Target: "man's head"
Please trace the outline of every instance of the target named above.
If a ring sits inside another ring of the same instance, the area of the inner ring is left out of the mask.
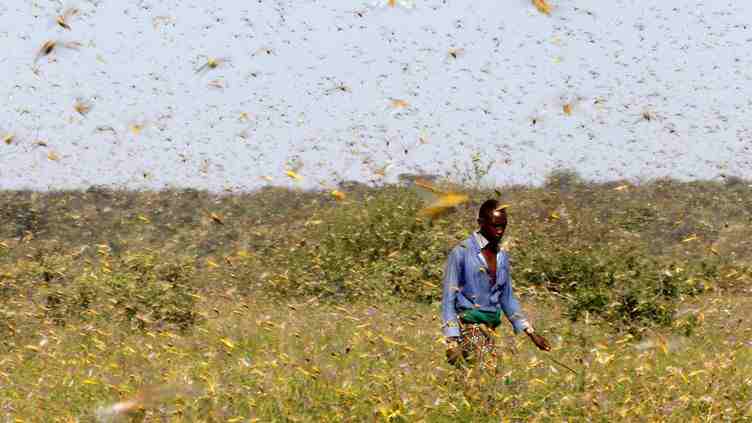
[[[489,199],[484,202],[481,206],[478,215],[478,221],[480,233],[488,240],[493,243],[498,243],[503,236],[507,225],[507,214],[505,208],[500,208],[500,204],[497,200]]]

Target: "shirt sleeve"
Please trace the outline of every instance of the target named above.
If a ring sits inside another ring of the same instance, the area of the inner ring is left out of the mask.
[[[459,324],[455,302],[460,288],[460,279],[462,274],[461,267],[461,260],[462,256],[458,246],[449,255],[445,268],[443,284],[442,309],[443,331],[446,337],[460,336]]]
[[[514,296],[508,258],[505,254],[503,264],[505,267],[504,278],[500,299],[502,309],[513,327],[515,334],[519,333],[531,326],[526,317],[522,311],[518,301],[515,296]]]

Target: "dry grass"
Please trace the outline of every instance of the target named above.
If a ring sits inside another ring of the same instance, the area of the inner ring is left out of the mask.
[[[539,328],[555,345],[551,353],[538,352],[524,336],[512,337],[507,326],[500,329],[502,352],[496,374],[466,374],[445,364],[435,306],[348,304],[336,307],[311,301],[270,304],[249,298],[233,300],[202,298],[200,308],[209,318],[191,333],[121,331],[105,323],[60,327],[41,326],[16,338],[14,349],[2,355],[0,410],[13,421],[85,421],[114,404],[136,398],[145,385],[172,389],[128,415],[150,421],[470,421],[598,420],[603,421],[738,421],[752,412],[752,355],[751,350],[752,326],[744,319],[752,310],[750,298],[733,301],[721,296],[709,296],[686,306],[677,328],[694,319],[694,336],[685,338],[669,330],[652,333],[641,342],[605,333],[596,325],[563,320],[556,305],[529,293],[522,298]],[[550,360],[549,355],[579,371],[576,376]]]

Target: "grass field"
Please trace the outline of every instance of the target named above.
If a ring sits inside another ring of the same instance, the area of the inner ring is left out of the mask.
[[[506,187],[501,194],[511,205],[508,241],[517,295],[537,329],[553,343],[553,352],[539,352],[524,335],[514,337],[508,324],[499,329],[501,353],[496,373],[456,370],[445,363],[438,301],[444,256],[451,246],[474,228],[474,208],[494,191],[467,190],[471,202],[432,222],[416,220],[416,212],[424,203],[413,189],[352,187],[340,201],[327,193],[270,189],[251,194],[221,196],[193,191],[142,193],[96,190],[46,194],[22,192],[2,192],[0,251],[0,421],[215,421],[739,421],[752,420],[752,302],[749,287],[751,189],[745,181],[684,183],[666,180],[640,186],[624,183],[588,184],[570,177],[552,180],[543,188]]]
[[[312,301],[266,304],[251,300],[203,300],[200,307],[211,316],[188,336],[169,332],[126,332],[105,324],[43,328],[16,338],[17,347],[2,356],[3,412],[12,421],[90,421],[97,410],[137,396],[145,386],[163,387],[142,401],[145,408],[133,414],[133,421],[300,421],[526,421],[530,420],[661,421],[740,421],[752,414],[752,333],[747,317],[752,309],[749,297],[736,301],[713,295],[687,306],[683,313],[702,317],[693,337],[678,336],[669,330],[652,332],[638,343],[627,336],[612,336],[585,322],[573,323],[562,317],[556,305],[532,295],[523,295],[524,302],[541,331],[555,344],[552,353],[539,352],[524,336],[514,337],[502,330],[503,352],[496,375],[467,374],[445,365],[434,306],[351,304],[331,306]],[[397,323],[395,316],[407,313],[417,318]],[[575,369],[576,375],[550,360],[549,356]]]

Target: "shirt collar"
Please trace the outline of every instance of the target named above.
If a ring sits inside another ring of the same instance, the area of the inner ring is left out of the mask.
[[[480,249],[482,249],[490,242],[479,232],[481,231],[475,231],[473,234],[478,245],[479,245]]]

